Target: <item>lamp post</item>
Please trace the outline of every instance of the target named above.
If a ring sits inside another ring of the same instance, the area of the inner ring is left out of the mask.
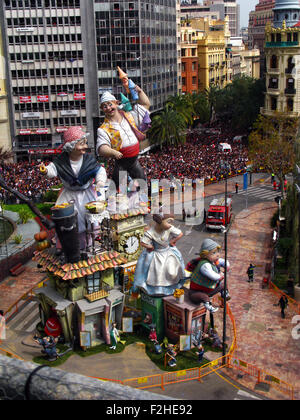
[[[228,222],[227,224],[228,214],[227,205],[228,193],[227,182],[228,172],[230,169],[230,165],[229,165],[227,160],[224,162],[221,161],[221,166],[224,170],[225,178],[225,224],[223,232],[224,234],[224,251],[225,255],[224,256],[225,264],[223,290],[223,300],[224,304],[223,313],[223,326],[222,355],[225,356],[226,352],[226,328],[227,306],[226,301],[227,279],[227,234]]]
[[[300,287],[300,188],[296,181],[295,183],[296,189],[297,189],[298,201],[298,287]],[[297,177],[298,179],[300,175],[300,169],[298,165],[296,163]]]

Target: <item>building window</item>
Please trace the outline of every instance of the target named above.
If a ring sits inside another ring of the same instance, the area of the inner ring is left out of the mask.
[[[272,55],[270,63],[270,68],[275,69],[277,68],[277,57],[276,55]]]
[[[278,89],[278,78],[270,78],[269,81],[269,85],[268,87],[272,89]]]
[[[287,100],[287,111],[289,112],[293,112],[294,103],[293,99],[289,98]]]
[[[271,97],[271,109],[272,111],[276,111],[277,109],[277,98],[275,97]]]

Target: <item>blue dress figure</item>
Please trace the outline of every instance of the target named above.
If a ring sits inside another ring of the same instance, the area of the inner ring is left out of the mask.
[[[174,227],[170,223],[173,219],[173,215],[160,213],[153,215],[154,224],[145,232],[140,244],[145,248],[142,252],[138,260],[134,278],[133,291],[137,291],[138,288],[150,296],[167,296],[173,294],[176,288],[181,288],[185,281],[184,261],[180,252],[175,245],[176,243],[183,235],[180,229]]]

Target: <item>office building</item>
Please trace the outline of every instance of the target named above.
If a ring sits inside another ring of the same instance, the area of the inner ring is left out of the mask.
[[[227,15],[229,19],[229,30],[232,37],[235,37],[239,35],[240,27],[240,7],[236,0],[204,0],[203,5],[209,7],[211,12],[219,12],[219,19],[223,21]]]
[[[16,158],[40,157],[54,155],[65,131],[69,126],[78,125],[90,132],[89,143],[92,149],[95,145],[97,129],[101,121],[101,115],[99,107],[99,96],[103,91],[108,90],[117,95],[124,90],[118,77],[117,66],[121,67],[135,83],[142,87],[148,95],[152,104],[151,111],[161,110],[168,96],[177,94],[179,88],[178,73],[177,33],[178,27],[177,20],[178,0],[127,1],[75,0],[3,0],[0,6],[0,18],[6,62],[9,115],[11,122],[12,141]]]
[[[0,33],[0,146],[3,151],[10,151],[12,144],[11,139],[9,119],[8,106],[8,100],[6,88],[6,72],[5,63],[6,61],[4,55],[3,49],[1,31]]]

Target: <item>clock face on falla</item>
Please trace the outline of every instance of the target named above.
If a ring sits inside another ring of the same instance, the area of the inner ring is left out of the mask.
[[[134,235],[132,236],[131,236],[127,239],[125,244],[124,247],[126,253],[129,254],[133,254],[137,252],[139,248],[139,238]]]

